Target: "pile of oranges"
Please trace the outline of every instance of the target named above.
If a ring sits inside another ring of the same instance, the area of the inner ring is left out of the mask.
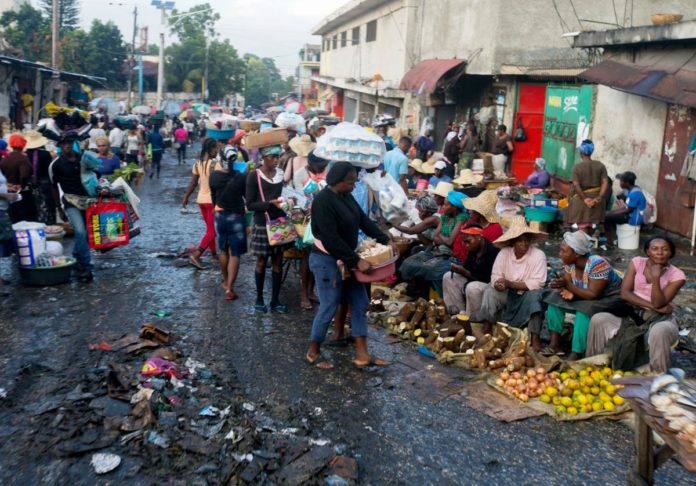
[[[556,406],[556,414],[563,414],[576,415],[580,413],[588,413],[604,411],[612,412],[618,407],[624,404],[624,399],[616,393],[622,386],[610,384],[610,380],[625,375],[620,371],[615,371],[608,367],[600,368],[588,367],[577,372],[571,369],[559,375],[557,386],[548,386],[538,398],[545,403],[551,403]]]

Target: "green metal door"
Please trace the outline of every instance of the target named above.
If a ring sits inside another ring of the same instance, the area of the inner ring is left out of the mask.
[[[592,86],[587,85],[579,86],[550,86],[547,90],[542,147],[542,157],[547,161],[547,170],[552,174],[564,180],[570,180],[572,168],[579,155],[576,147],[582,139],[587,138],[590,126],[593,90]]]

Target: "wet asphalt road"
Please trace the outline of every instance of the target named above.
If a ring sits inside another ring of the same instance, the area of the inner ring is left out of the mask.
[[[107,484],[109,477],[96,478],[84,456],[57,458],[31,443],[46,443],[52,430],[39,428],[23,407],[78,379],[102,361],[87,345],[138,329],[141,323],[154,320],[172,331],[192,357],[208,364],[236,385],[228,394],[241,395],[260,404],[280,419],[297,419],[288,405],[302,403],[301,410],[322,409],[312,426],[335,445],[345,445],[361,467],[359,484],[624,484],[633,460],[632,432],[622,424],[607,420],[561,423],[545,417],[504,424],[468,407],[457,396],[477,375],[460,369],[445,367],[392,340],[380,330],[370,329],[373,354],[394,362],[388,369],[359,371],[351,367],[351,349],[325,350],[325,354],[337,367],[331,371],[316,370],[303,362],[313,313],[300,310],[297,277],[292,269],[281,296],[292,312],[286,316],[254,314],[253,258],[244,257],[237,289],[239,301],[225,302],[217,270],[201,271],[174,265],[174,260],[153,257],[153,253],[174,251],[198,242],[205,229],[199,214],[179,214],[180,202],[189,179],[191,161],[183,168],[165,155],[161,180],[145,180],[137,190],[142,200],[142,234],[126,248],[96,256],[96,281],[88,285],[75,283],[53,288],[29,288],[13,285],[11,297],[0,301],[3,309],[0,319],[0,386],[8,390],[8,398],[0,401],[0,484]],[[203,476],[178,477],[158,465],[146,465],[130,484],[174,483],[206,484]],[[696,479],[672,460],[656,472],[656,484],[696,484]],[[159,320],[151,315],[156,310],[167,310],[172,316]]]

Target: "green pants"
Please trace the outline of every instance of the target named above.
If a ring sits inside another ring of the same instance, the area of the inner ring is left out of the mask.
[[[554,305],[549,305],[546,314],[547,323],[549,331],[553,332],[562,333],[566,313],[576,314],[575,322],[573,330],[572,345],[572,352],[580,354],[584,354],[587,346],[587,337],[590,321],[590,316],[578,311],[569,310],[563,309]]]

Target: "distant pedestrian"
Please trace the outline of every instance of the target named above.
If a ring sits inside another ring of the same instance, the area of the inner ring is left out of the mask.
[[[197,249],[193,252],[189,259],[189,263],[200,270],[205,269],[201,264],[200,258],[206,250],[209,250],[213,259],[217,259],[215,226],[213,206],[212,201],[209,182],[210,175],[215,167],[216,159],[218,152],[218,144],[216,140],[209,138],[204,141],[201,153],[200,158],[194,165],[192,169],[192,176],[182,203],[184,208],[187,206],[189,199],[196,187],[198,188],[197,202],[206,225],[206,232],[200,242]]]
[[[144,151],[144,143],[142,135],[136,123],[132,121],[126,136],[126,162],[130,164],[131,163],[139,164],[139,155]]]
[[[6,177],[8,185],[15,192],[19,192],[21,196],[21,200],[11,205],[9,209],[9,214],[13,224],[22,221],[36,221],[36,208],[31,186],[33,174],[33,169],[31,163],[27,157],[23,152],[27,142],[23,136],[17,133],[13,133],[9,139],[9,146],[11,150],[10,154],[0,160],[0,168]]]
[[[54,203],[48,169],[53,160],[53,156],[45,147],[49,140],[36,131],[31,131],[26,134],[27,143],[25,147],[26,154],[32,166],[32,190],[35,200],[37,215],[37,221],[42,222],[47,225],[54,225],[56,222],[56,207]]]
[[[178,164],[181,165],[185,163],[186,159],[186,148],[188,140],[188,131],[181,125],[174,131],[174,135],[177,153],[178,160]]]
[[[160,127],[156,125],[152,129],[149,139],[149,143],[152,156],[152,162],[151,171],[149,177],[152,178],[155,172],[158,180],[160,176],[161,162],[164,150],[164,139],[160,131]]]
[[[102,136],[97,138],[96,141],[97,157],[103,162],[99,171],[100,176],[111,175],[120,167],[121,162],[118,156],[112,152],[107,138]]]
[[[123,160],[124,131],[120,128],[116,122],[114,122],[109,134],[108,138],[110,147],[113,153]]]

